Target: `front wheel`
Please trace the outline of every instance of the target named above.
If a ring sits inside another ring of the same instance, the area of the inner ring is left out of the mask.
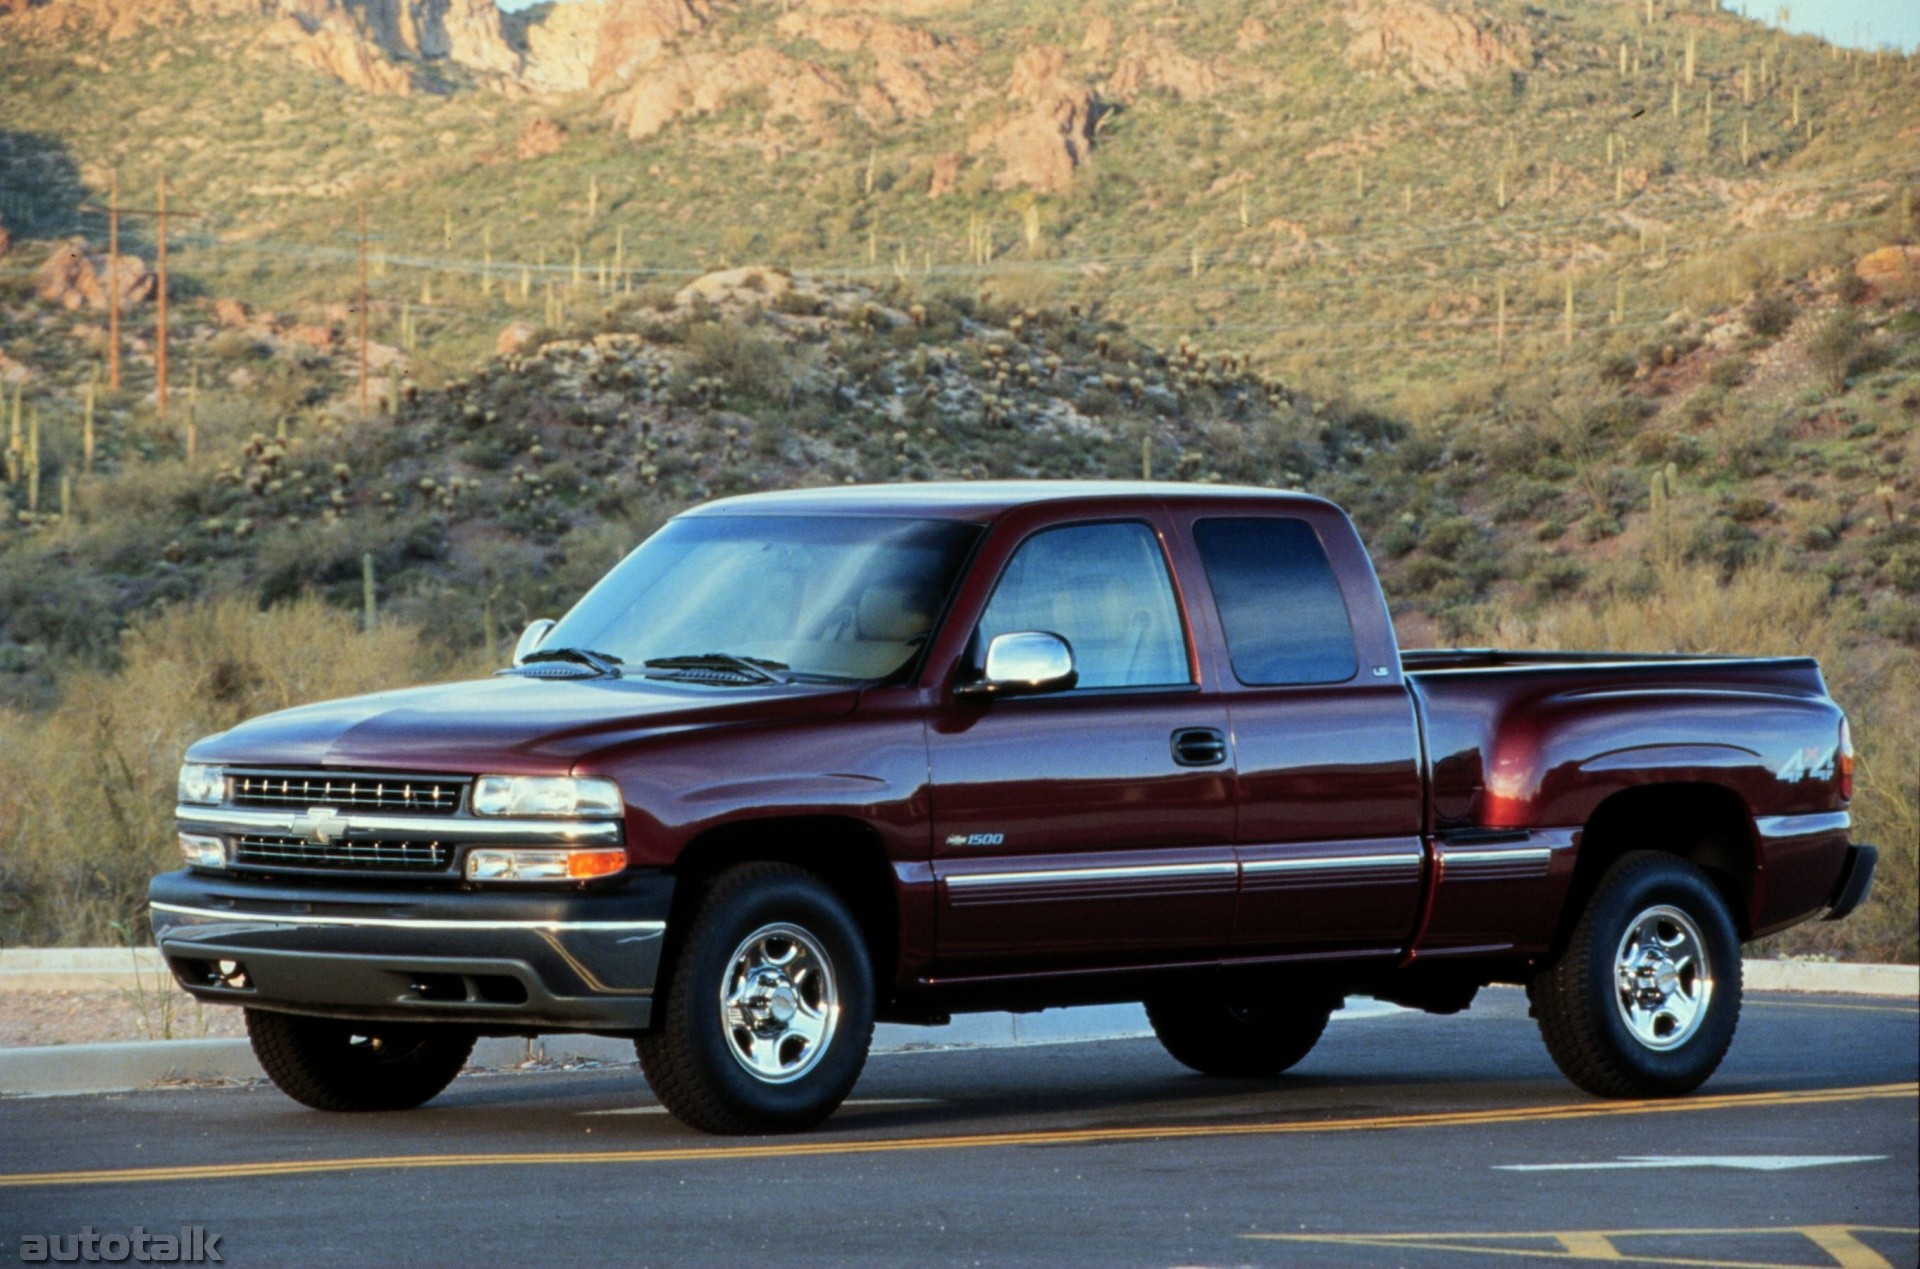
[[[476,1040],[472,1032],[456,1027],[337,1021],[249,1009],[244,1014],[252,1049],[272,1082],[285,1094],[310,1108],[336,1112],[409,1110],[431,1100],[448,1086],[464,1066]]]
[[[1695,1090],[1713,1074],[1731,1045],[1742,1001],[1742,969],[1738,934],[1724,899],[1705,873],[1686,860],[1654,851],[1626,854],[1609,869],[1576,924],[1565,951],[1533,979],[1528,990],[1544,1040],[1556,1064],[1571,1081],[1588,1092],[1605,1097],[1677,1096]]]
[[[1279,1074],[1305,1058],[1319,1040],[1339,1000],[1326,996],[1293,994],[1284,990],[1222,987],[1209,990],[1174,992],[1147,1000],[1147,1015],[1158,1039],[1173,1058],[1204,1075],[1224,1077],[1267,1077]]]
[[[817,876],[792,865],[768,862],[742,865],[714,879],[699,904],[669,974],[663,1013],[654,1030],[635,1040],[641,1067],[665,1109],[692,1127],[716,1134],[791,1131],[813,1126],[831,1114],[848,1094],[864,1066],[875,1020],[874,976],[858,923],[838,895]]]

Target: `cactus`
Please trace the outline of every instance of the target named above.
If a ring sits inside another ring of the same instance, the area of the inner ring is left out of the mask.
[[[8,484],[13,484],[19,480],[22,455],[22,384],[16,381],[10,415],[9,437],[6,452],[6,469]]]
[[[587,206],[588,220],[597,219],[599,207],[599,188],[596,175],[590,175]]]
[[[32,513],[38,510],[41,469],[40,422],[38,410],[28,414],[27,467],[28,491],[28,508]]]
[[[81,402],[81,471],[88,472],[94,469],[94,397],[100,389],[100,377],[89,373],[86,377],[86,394]]]
[[[1673,525],[1673,506],[1677,493],[1677,465],[1670,462],[1652,476],[1650,483],[1649,507],[1653,525],[1654,547],[1659,558],[1666,560],[1672,557],[1675,544]]]
[[[371,635],[377,628],[378,618],[374,556],[368,551],[362,555],[363,631]]]
[[[1690,86],[1695,82],[1696,74],[1696,50],[1697,38],[1695,33],[1689,32],[1686,38],[1684,51],[1683,72],[1684,82]]]

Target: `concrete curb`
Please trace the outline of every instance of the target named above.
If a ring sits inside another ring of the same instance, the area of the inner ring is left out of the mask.
[[[127,1092],[169,1082],[264,1080],[265,1076],[244,1039],[199,1039],[57,1046],[0,1050],[0,1096],[49,1096]],[[940,1028],[885,1024],[876,1028],[873,1051],[876,1055],[976,1048],[1001,1048],[1129,1039],[1152,1035],[1143,1008],[1136,1004],[1052,1010],[1037,1014],[970,1014]],[[631,1042],[609,1037],[560,1035],[532,1039],[498,1038],[482,1040],[475,1049],[471,1064],[479,1069],[512,1070],[535,1064],[631,1064],[635,1059]],[[1376,1001],[1356,999],[1335,1017],[1336,1021],[1389,1015],[1402,1010]]]
[[[1747,990],[1810,993],[1852,994],[1882,997],[1904,997],[1909,1000],[1920,998],[1920,965],[1874,964],[1780,960],[1754,960],[1744,964],[1744,986]]]

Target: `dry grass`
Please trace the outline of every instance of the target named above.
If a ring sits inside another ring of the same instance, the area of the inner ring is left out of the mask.
[[[1857,960],[1913,962],[1920,954],[1915,912],[1920,880],[1920,659],[1911,652],[1861,637],[1866,624],[1848,606],[1835,603],[1824,580],[1763,563],[1722,580],[1713,569],[1682,565],[1662,566],[1626,585],[1529,613],[1489,612],[1473,639],[1514,647],[1700,652],[1764,655],[1809,654],[1818,657],[1832,694],[1849,713],[1859,757],[1854,813],[1856,840],[1877,845],[1882,853],[1870,902],[1843,923],[1805,925],[1766,942],[1766,952],[1831,954]]]
[[[60,701],[44,715],[0,711],[0,944],[111,945],[126,930],[145,940],[144,897],[147,879],[175,863],[172,812],[177,765],[190,742],[252,716],[297,704],[476,673],[479,666],[453,662],[412,628],[391,624],[364,635],[351,615],[310,598],[263,611],[241,600],[229,599],[173,608],[132,627],[123,638],[119,671],[77,670],[64,678]]]

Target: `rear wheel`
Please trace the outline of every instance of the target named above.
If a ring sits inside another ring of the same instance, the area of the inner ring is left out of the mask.
[[[1607,1097],[1676,1096],[1696,1089],[1714,1073],[1730,1046],[1738,1021],[1742,990],[1739,936],[1724,900],[1709,878],[1693,863],[1661,852],[1634,852],[1610,867],[1576,924],[1566,950],[1529,984],[1529,994],[1550,1054],[1567,1078],[1588,1092]]]
[[[1217,988],[1195,992],[1169,993],[1146,1001],[1148,1018],[1163,1046],[1173,1058],[1204,1075],[1227,1077],[1264,1077],[1276,1075],[1301,1062],[1317,1043],[1339,1001],[1328,997],[1270,990]]]
[[[245,1018],[251,1047],[272,1082],[289,1097],[314,1109],[337,1112],[391,1111],[415,1108],[441,1093],[461,1071],[476,1039],[472,1032],[452,1027],[339,1021],[246,1009]]]
[[[858,1079],[871,1041],[875,1004],[873,973],[858,923],[837,894],[815,875],[794,866],[770,862],[746,864],[718,876],[701,899],[668,977],[663,1014],[653,1031],[637,1038],[636,1047],[646,1078],[667,1110],[692,1127],[721,1134],[800,1130],[818,1123],[834,1111]]]

